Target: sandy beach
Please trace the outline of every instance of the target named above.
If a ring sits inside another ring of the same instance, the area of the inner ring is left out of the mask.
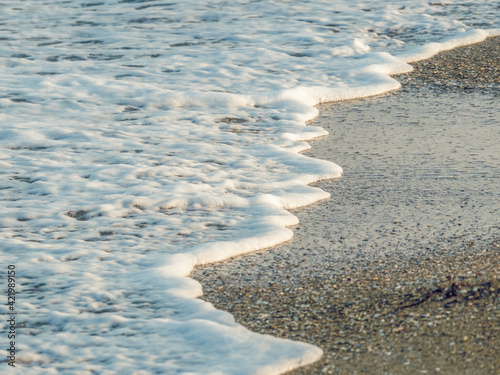
[[[300,218],[293,240],[279,247],[196,269],[192,276],[203,284],[203,299],[234,315],[236,320],[253,331],[314,344],[324,349],[324,357],[314,365],[295,370],[293,374],[500,374],[500,243],[498,126],[500,115],[500,38],[492,38],[484,42],[442,53],[429,60],[416,63],[412,74],[397,76],[403,89],[378,97],[320,106],[320,116],[310,124],[328,129],[330,136],[310,142],[312,149],[306,153],[317,158],[330,160],[344,167],[344,177],[315,184],[331,194],[331,199],[292,212]]]

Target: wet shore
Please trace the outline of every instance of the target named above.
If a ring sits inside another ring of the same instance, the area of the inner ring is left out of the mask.
[[[203,284],[204,299],[233,314],[238,322],[254,331],[315,344],[324,350],[324,357],[313,365],[296,370],[293,374],[495,374],[500,372],[500,269],[499,152],[497,148],[500,99],[500,38],[491,38],[485,42],[442,53],[431,59],[417,63],[412,74],[396,77],[402,84],[402,90],[379,97],[322,106],[314,125],[328,129],[331,136],[311,142],[310,156],[335,161],[346,171],[341,179],[321,182],[316,185],[332,194],[330,200],[294,211],[302,223],[294,228],[294,240],[277,248],[196,269],[192,276]]]

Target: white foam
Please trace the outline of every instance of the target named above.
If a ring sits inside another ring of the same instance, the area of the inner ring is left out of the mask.
[[[19,329],[17,363],[24,374],[125,373],[204,373],[277,374],[317,360],[322,355],[318,347],[252,333],[235,323],[231,316],[200,300],[201,286],[188,277],[195,265],[218,261],[288,241],[297,218],[285,210],[327,199],[328,194],[307,184],[341,175],[343,169],[332,163],[308,158],[298,153],[310,147],[303,141],[328,134],[324,129],[306,126],[306,122],[317,115],[316,104],[375,95],[399,88],[399,83],[387,75],[411,70],[407,63],[465,43],[477,42],[499,31],[473,31],[469,21],[492,29],[498,12],[490,1],[478,0],[472,8],[465,0],[434,5],[419,1],[363,2],[316,0],[306,3],[237,1],[200,3],[193,0],[167,3],[111,0],[97,4],[78,0],[62,3],[50,0],[40,4],[24,3],[4,6],[0,17],[2,45],[0,51],[0,165],[3,178],[0,188],[1,263],[18,266],[18,319],[25,327]]]
[[[481,42],[485,40],[486,38],[500,35],[500,29],[491,29],[489,30],[471,30],[441,42],[430,43],[400,55],[399,57],[409,63],[427,59],[441,52],[467,45]]]

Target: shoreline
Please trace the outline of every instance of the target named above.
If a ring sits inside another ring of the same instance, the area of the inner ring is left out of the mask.
[[[323,358],[315,364],[290,372],[294,374],[365,373],[493,373],[500,370],[500,360],[494,355],[499,351],[500,333],[499,276],[500,250],[498,225],[490,228],[463,217],[460,223],[446,216],[454,209],[452,201],[439,215],[450,221],[437,228],[426,228],[395,221],[379,227],[372,223],[348,222],[342,232],[337,229],[339,211],[361,200],[368,205],[357,214],[384,218],[385,211],[370,211],[370,201],[395,206],[393,191],[409,201],[420,199],[432,208],[434,196],[425,192],[425,180],[417,198],[413,197],[412,187],[405,186],[413,171],[405,166],[438,147],[445,145],[441,139],[419,145],[419,155],[408,152],[400,162],[401,172],[384,188],[378,189],[388,178],[382,173],[362,188],[344,182],[350,178],[371,179],[370,159],[383,164],[389,159],[378,161],[381,150],[371,150],[365,155],[346,150],[352,159],[367,160],[367,165],[340,179],[341,183],[326,181],[314,184],[332,193],[331,206],[324,202],[292,212],[301,218],[293,240],[275,248],[212,265],[197,267],[191,276],[203,285],[203,299],[234,315],[236,320],[253,331],[315,344],[325,351]],[[319,116],[314,122],[319,124],[337,116],[339,106],[345,107],[346,117],[334,120],[349,122],[352,108],[360,113],[355,119],[362,121],[367,115],[360,109],[370,105],[373,112],[379,101],[394,99],[391,109],[399,122],[419,122],[400,110],[412,100],[423,101],[428,97],[462,97],[481,96],[472,105],[498,97],[500,84],[498,62],[500,38],[495,36],[481,43],[443,52],[432,58],[414,64],[414,72],[396,77],[402,84],[402,89],[379,97],[325,105]],[[321,152],[337,152],[331,142],[321,147],[319,139],[307,153],[322,159]],[[446,189],[453,189],[457,175],[430,176],[444,179]],[[425,220],[426,205],[422,213],[411,213],[418,220]],[[465,191],[459,198],[464,202],[472,201]],[[396,244],[386,239],[393,235],[400,239]],[[334,129],[329,139],[342,138]],[[338,155],[332,155],[333,161],[343,165]],[[465,165],[460,172],[474,174]],[[365,230],[374,236],[358,237]],[[462,146],[458,145],[454,151],[460,156]],[[378,116],[387,116],[385,109],[379,111]],[[390,149],[385,158],[395,158]],[[491,218],[499,214],[492,209]],[[324,223],[332,223],[332,230]]]

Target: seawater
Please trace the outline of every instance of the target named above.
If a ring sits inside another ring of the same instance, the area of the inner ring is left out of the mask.
[[[0,3],[0,191],[1,265],[15,264],[18,271],[16,366],[25,374],[191,373],[278,374],[319,359],[322,350],[313,346],[252,333],[234,322],[233,317],[196,298],[203,294],[200,285],[188,277],[193,267],[289,241],[296,218],[286,210],[329,198],[329,194],[308,184],[342,175],[341,166],[299,154],[310,146],[303,141],[328,134],[324,129],[304,125],[318,114],[315,104],[369,96],[400,88],[389,75],[412,70],[408,62],[426,58],[438,52],[498,34],[498,8],[492,2],[352,1],[267,2],[257,1],[46,1]]]

